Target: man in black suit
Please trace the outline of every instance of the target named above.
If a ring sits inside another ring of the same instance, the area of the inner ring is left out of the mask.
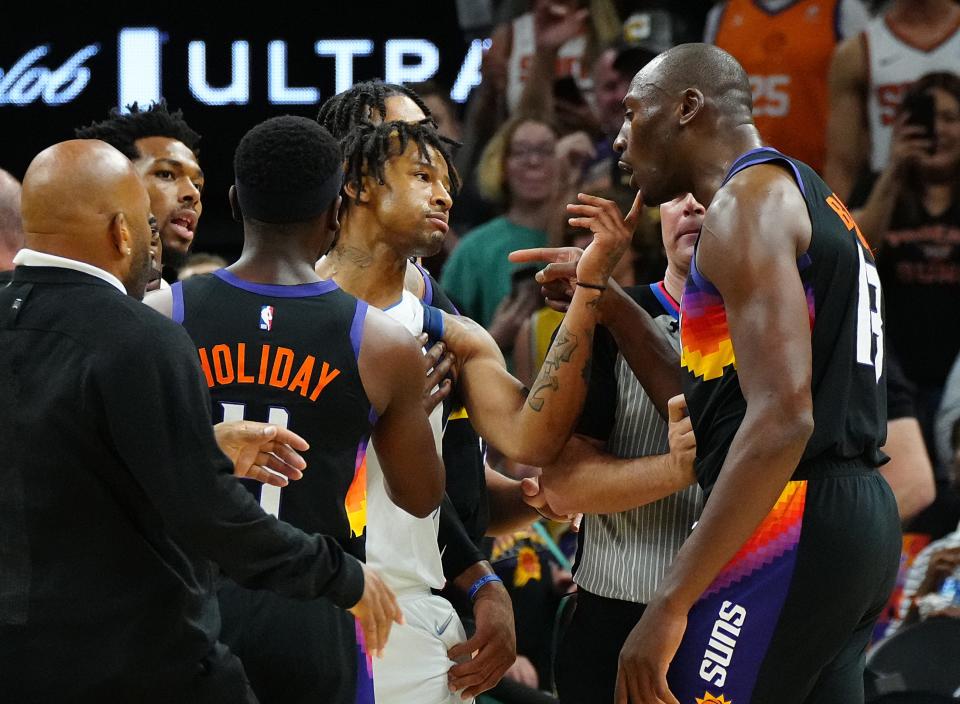
[[[266,515],[232,476],[233,465],[218,449],[209,414],[210,403],[191,341],[181,328],[140,303],[149,274],[152,230],[147,193],[128,158],[99,140],[75,140],[50,147],[35,158],[24,177],[22,204],[26,246],[17,256],[13,283],[0,290],[0,583],[0,690],[9,701],[254,702],[239,661],[218,641],[219,623],[210,558],[238,583],[299,598],[323,596],[351,612],[385,640],[390,621],[401,618],[392,592],[330,538],[307,535]]]

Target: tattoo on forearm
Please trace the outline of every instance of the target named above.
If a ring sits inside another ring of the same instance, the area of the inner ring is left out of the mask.
[[[560,389],[559,378],[559,371],[564,363],[569,363],[579,345],[579,341],[577,335],[567,330],[562,324],[555,340],[551,346],[537,379],[527,400],[528,405],[536,412],[540,412],[545,402],[544,394],[548,391],[556,391]]]

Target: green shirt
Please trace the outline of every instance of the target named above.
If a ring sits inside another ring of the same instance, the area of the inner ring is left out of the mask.
[[[511,293],[511,275],[519,266],[508,261],[507,255],[514,250],[547,246],[547,235],[543,231],[530,229],[513,223],[504,217],[498,217],[467,233],[444,265],[441,280],[443,288],[463,313],[483,326],[488,327],[499,303]]]

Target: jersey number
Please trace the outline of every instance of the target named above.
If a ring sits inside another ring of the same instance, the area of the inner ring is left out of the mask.
[[[877,382],[882,375],[884,342],[883,337],[883,322],[881,314],[881,292],[880,279],[875,264],[866,260],[862,247],[858,246],[859,264],[859,282],[857,324],[857,363],[874,366]]]
[[[261,486],[260,504],[264,511],[275,517],[279,516],[281,489],[280,487],[265,484]],[[242,404],[221,402],[223,409],[223,420],[227,422],[244,420],[246,405]],[[278,407],[270,407],[267,423],[283,428],[288,428],[289,414],[286,409]]]
[[[758,116],[783,117],[790,112],[790,94],[786,91],[790,83],[790,75],[750,75],[749,79],[753,96],[753,115]]]

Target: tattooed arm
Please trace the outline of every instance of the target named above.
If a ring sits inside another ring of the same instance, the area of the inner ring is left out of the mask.
[[[491,336],[472,320],[445,315],[445,340],[458,362],[460,391],[471,420],[479,434],[512,460],[539,466],[552,462],[566,443],[579,416],[586,393],[600,290],[577,285],[571,304],[539,372],[529,390],[506,370],[503,357]],[[637,202],[625,220],[611,201],[580,194],[580,204],[568,205],[571,225],[591,230],[595,240],[586,250],[577,267],[577,281],[605,287],[610,274],[629,242],[639,207]]]

